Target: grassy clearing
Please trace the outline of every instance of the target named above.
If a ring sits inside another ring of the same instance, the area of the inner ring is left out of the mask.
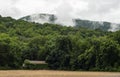
[[[120,77],[120,73],[118,72],[114,73],[116,72],[80,72],[72,71],[74,72],[70,71],[57,71],[43,70],[4,70],[6,71],[2,70],[0,72],[0,77]]]

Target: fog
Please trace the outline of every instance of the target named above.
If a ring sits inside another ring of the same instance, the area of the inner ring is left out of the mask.
[[[34,14],[44,13],[55,14],[58,18],[57,22],[59,22],[65,25],[75,25],[71,22],[73,18],[78,18],[90,20],[99,21],[107,21],[117,23],[119,23],[120,22],[119,18],[120,20],[120,0],[89,0],[0,0],[0,14],[3,16],[10,16],[16,19],[17,19],[24,16]]]

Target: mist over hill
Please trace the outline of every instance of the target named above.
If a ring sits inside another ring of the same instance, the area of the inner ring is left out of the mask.
[[[42,23],[46,23],[59,24],[67,26],[80,27],[91,29],[95,29],[93,30],[98,29],[105,31],[112,31],[112,32],[120,30],[120,24],[112,23],[111,22],[97,21],[84,20],[79,18],[76,19],[72,18],[74,19],[70,19],[62,18],[62,19],[53,14],[32,14],[34,15],[30,15],[20,18],[20,19],[30,22],[34,22],[44,24]],[[72,23],[70,25],[66,24],[69,23]],[[64,21],[63,20],[63,19],[67,19]],[[67,23],[66,22],[65,21],[67,21]]]
[[[40,24],[47,23],[55,23],[56,19],[57,19],[55,15],[51,14],[32,14],[34,15],[30,15],[20,18],[20,19],[31,22],[42,23]]]

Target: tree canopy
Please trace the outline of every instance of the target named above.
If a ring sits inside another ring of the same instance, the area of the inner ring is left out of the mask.
[[[50,23],[41,24],[28,22],[21,20],[17,20],[13,19],[10,17],[0,17],[0,69],[20,69],[25,59],[34,60],[43,60],[47,62],[49,66],[50,69],[70,70],[83,70],[112,71],[120,71],[120,31],[114,32],[109,32],[98,30],[92,30],[83,28],[69,27],[64,26],[55,24],[48,24]]]

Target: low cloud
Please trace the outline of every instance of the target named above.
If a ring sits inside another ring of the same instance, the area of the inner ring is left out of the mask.
[[[10,16],[17,19],[18,18],[31,14],[38,13],[45,13],[56,14],[59,18],[58,22],[59,20],[67,25],[73,25],[73,24],[68,22],[72,21],[72,18],[77,18],[93,20],[102,21],[109,21],[117,23],[119,23],[120,22],[119,18],[120,20],[120,0],[89,0],[0,0],[0,14],[3,16]]]

